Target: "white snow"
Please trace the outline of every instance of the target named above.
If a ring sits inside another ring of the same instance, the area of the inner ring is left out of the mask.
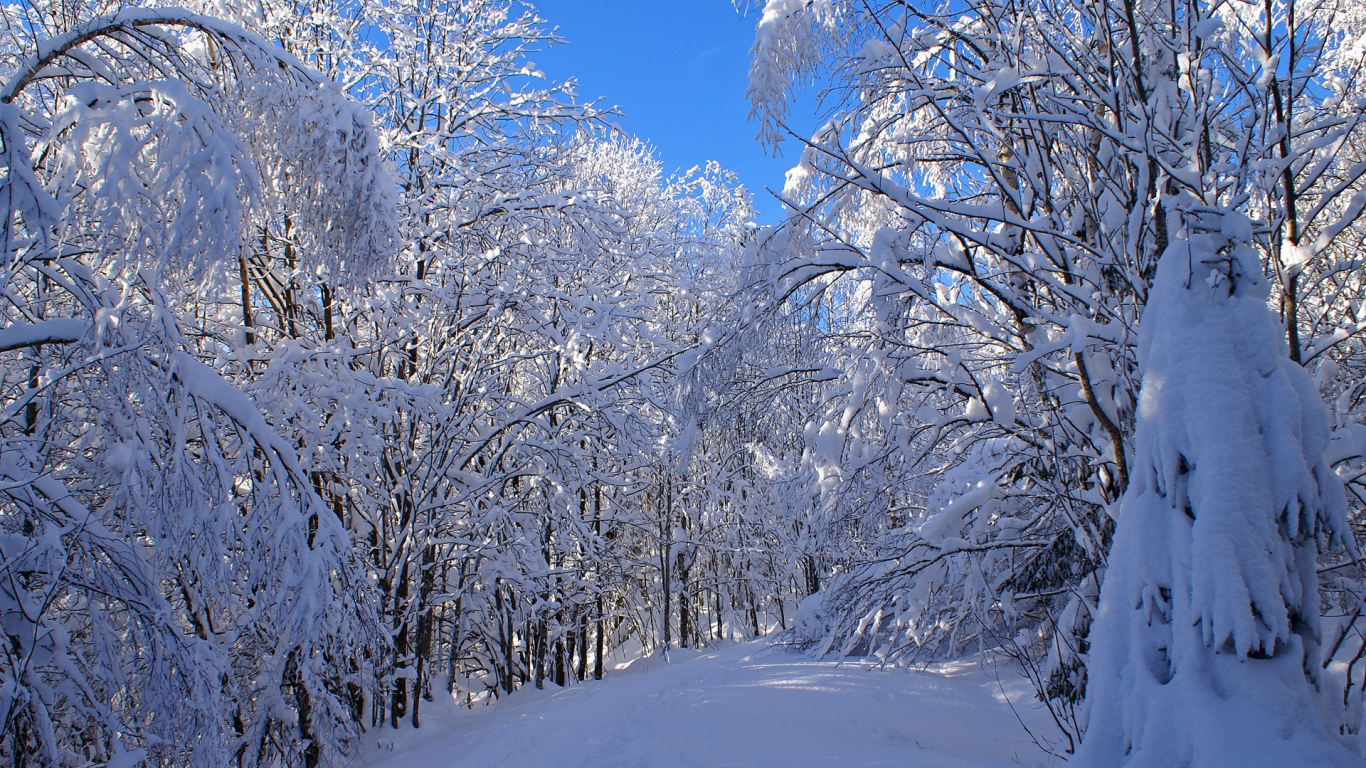
[[[1011,710],[1011,704],[1040,736],[1049,733],[1025,680],[1003,665],[998,672],[977,660],[936,665],[920,670],[870,668],[863,664],[819,661],[761,642],[706,652],[673,651],[670,664],[652,656],[601,680],[564,689],[526,690],[494,705],[467,711],[452,704],[440,709],[427,702],[422,728],[371,732],[360,765],[375,768],[549,767],[750,768],[801,766],[901,766],[907,768],[991,768],[1010,765],[1053,765],[1055,760],[1033,743]]]
[[[1242,217],[1229,216],[1220,234],[1175,241],[1161,259],[1141,330],[1139,358],[1145,368],[1135,441],[1134,477],[1123,500],[1092,638],[1095,649],[1089,660],[1091,719],[1078,763],[1097,768],[1197,768],[1216,765],[1299,766],[1361,766],[1361,759],[1335,740],[1319,708],[1317,548],[1345,532],[1343,487],[1322,458],[1329,439],[1328,415],[1307,372],[1287,358],[1283,331],[1267,303],[1267,287],[1255,256],[1239,238],[1251,236]]]
[[[90,323],[74,318],[57,318],[34,323],[14,322],[0,329],[0,351],[8,351],[48,343],[72,343],[80,340],[90,328]]]

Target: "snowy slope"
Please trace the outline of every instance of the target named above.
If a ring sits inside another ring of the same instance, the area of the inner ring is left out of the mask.
[[[1016,674],[1002,669],[999,676],[976,662],[937,666],[924,671],[876,670],[857,665],[819,662],[760,644],[746,644],[682,659],[687,652],[674,652],[671,665],[652,658],[600,681],[562,690],[520,693],[499,704],[471,712],[455,709],[431,713],[420,730],[372,732],[361,764],[375,768],[551,767],[576,768],[748,768],[800,766],[903,766],[909,768],[992,768],[1009,765],[1051,765],[1053,760],[1032,743],[1002,695],[1002,687],[1031,727],[1045,728],[1041,713],[1033,709],[1032,693]]]

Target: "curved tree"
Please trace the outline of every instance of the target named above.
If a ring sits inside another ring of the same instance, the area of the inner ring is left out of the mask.
[[[0,92],[6,215],[0,227],[3,290],[0,373],[0,525],[5,535],[0,561],[0,608],[5,636],[0,681],[1,751],[18,764],[70,765],[144,758],[159,763],[230,764],[337,763],[358,733],[353,687],[369,650],[381,643],[367,577],[342,526],[314,491],[295,446],[283,440],[249,397],[206,364],[227,350],[186,307],[190,298],[220,289],[244,246],[250,210],[263,197],[262,159],[283,151],[312,150],[320,169],[346,168],[341,184],[359,195],[315,202],[312,232],[346,258],[383,258],[392,240],[392,207],[368,119],[315,73],[269,43],[233,25],[174,9],[127,9],[42,37],[39,23],[23,26],[32,36]]]

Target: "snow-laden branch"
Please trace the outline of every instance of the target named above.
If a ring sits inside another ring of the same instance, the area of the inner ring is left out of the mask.
[[[43,344],[65,344],[78,342],[86,336],[92,326],[88,321],[72,318],[58,318],[30,324],[17,322],[0,329],[0,353]]]
[[[194,13],[184,8],[168,7],[164,8],[125,8],[112,15],[99,17],[58,36],[40,42],[35,51],[22,61],[0,90],[0,103],[8,104],[52,63],[88,42],[103,37],[114,36],[121,32],[149,27],[167,26],[193,29],[272,58],[280,65],[315,83],[322,82],[311,70],[296,58],[268,41],[237,26],[215,18]]]

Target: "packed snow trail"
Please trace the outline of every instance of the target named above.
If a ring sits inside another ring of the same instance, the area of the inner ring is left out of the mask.
[[[862,665],[814,661],[780,649],[752,643],[700,654],[674,651],[670,665],[652,657],[598,681],[567,688],[520,692],[502,703],[468,712],[452,707],[425,715],[422,729],[371,733],[361,765],[377,768],[722,768],[899,766],[903,768],[1001,768],[1022,765],[1050,765],[1054,761],[1029,739],[1002,692],[1032,727],[1046,728],[1028,686],[1017,674],[1003,668],[999,676],[975,661],[936,666],[924,671],[871,669]]]

